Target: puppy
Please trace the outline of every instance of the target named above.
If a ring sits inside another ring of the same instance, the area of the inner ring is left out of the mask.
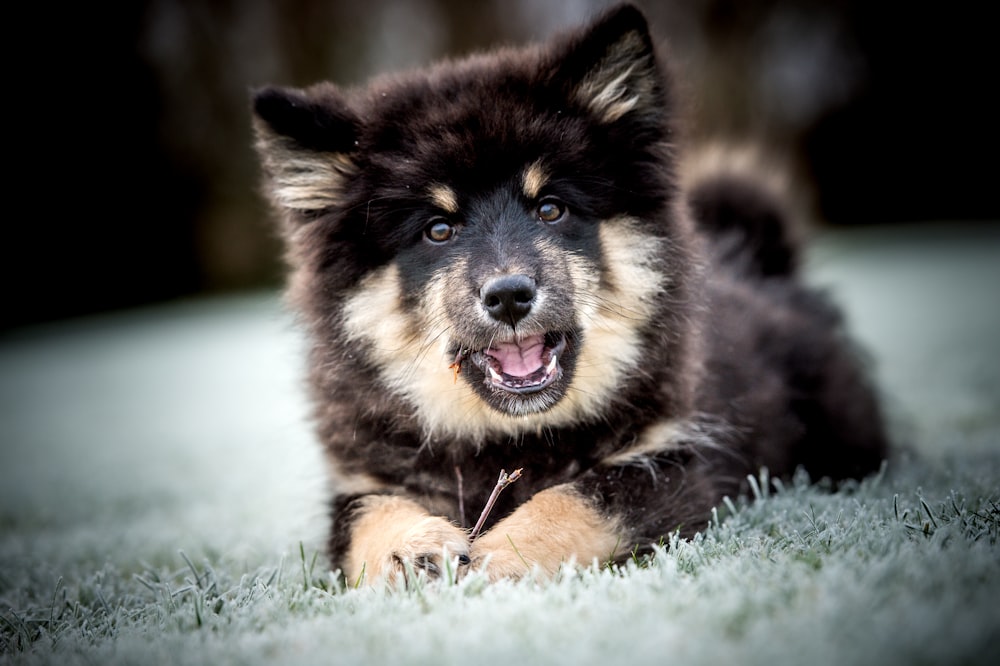
[[[325,82],[303,90],[267,86],[253,94],[254,125],[266,190],[279,217],[290,267],[288,295],[312,341],[310,375],[318,434],[327,455],[332,484],[330,561],[351,583],[398,579],[416,571],[439,576],[449,563],[483,570],[492,579],[555,572],[564,562],[623,561],[673,533],[690,535],[704,527],[713,507],[763,466],[782,476],[803,465],[813,477],[846,478],[876,470],[887,450],[876,398],[845,336],[838,311],[796,277],[798,254],[783,194],[738,161],[718,159],[694,168],[681,150],[671,80],[639,9],[623,4],[578,30],[542,44],[478,55],[346,89]],[[471,542],[468,529],[495,486],[500,469],[523,472],[500,496],[480,536]]]

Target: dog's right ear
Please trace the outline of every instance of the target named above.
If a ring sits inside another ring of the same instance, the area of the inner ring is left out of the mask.
[[[255,91],[253,95],[254,127],[257,149],[265,175],[265,187],[275,205],[288,212],[297,212],[309,219],[336,205],[341,199],[345,182],[356,170],[352,155],[356,152],[361,123],[333,85],[323,84],[306,90],[268,87]]]
[[[669,110],[664,75],[661,70],[645,16],[636,6],[624,4],[609,10],[583,29],[557,45],[555,53],[557,64],[554,81],[568,90],[570,98],[586,107],[600,123],[609,124],[619,122],[658,125]]]

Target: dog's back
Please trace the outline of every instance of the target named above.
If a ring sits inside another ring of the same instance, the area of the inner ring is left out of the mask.
[[[766,466],[774,474],[787,475],[801,465],[815,478],[826,477],[836,480],[859,477],[877,469],[889,450],[875,390],[865,372],[863,357],[847,336],[839,309],[820,290],[807,286],[800,277],[802,224],[785,174],[754,150],[713,146],[695,157],[696,166],[685,178],[685,195],[688,208],[704,238],[709,265],[704,285],[712,316],[706,320],[703,331],[707,366],[697,403],[700,413],[722,416],[754,466]]]

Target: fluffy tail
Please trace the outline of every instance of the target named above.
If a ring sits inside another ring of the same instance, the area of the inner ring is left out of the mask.
[[[716,260],[747,276],[768,277],[792,276],[799,266],[799,232],[793,227],[791,211],[792,204],[786,177],[753,150],[712,147],[698,152],[684,167],[683,180],[687,204],[699,228],[705,233]]]

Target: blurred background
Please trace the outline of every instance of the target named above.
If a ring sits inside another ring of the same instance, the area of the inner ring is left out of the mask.
[[[190,296],[278,286],[281,278],[281,254],[259,191],[257,165],[250,146],[248,91],[265,83],[307,85],[323,78],[354,85],[381,71],[421,65],[445,55],[545,37],[584,20],[610,2],[598,0],[289,0],[192,1],[137,0],[109,5],[83,3],[8,10],[6,74],[11,81],[3,111],[8,120],[8,217],[1,282],[8,290],[0,330]],[[988,2],[904,3],[857,0],[677,0],[641,3],[658,34],[667,40],[691,102],[691,123],[698,135],[760,140],[785,153],[814,186],[816,211],[830,225],[892,224],[899,221],[999,221],[997,102],[998,39]]]

